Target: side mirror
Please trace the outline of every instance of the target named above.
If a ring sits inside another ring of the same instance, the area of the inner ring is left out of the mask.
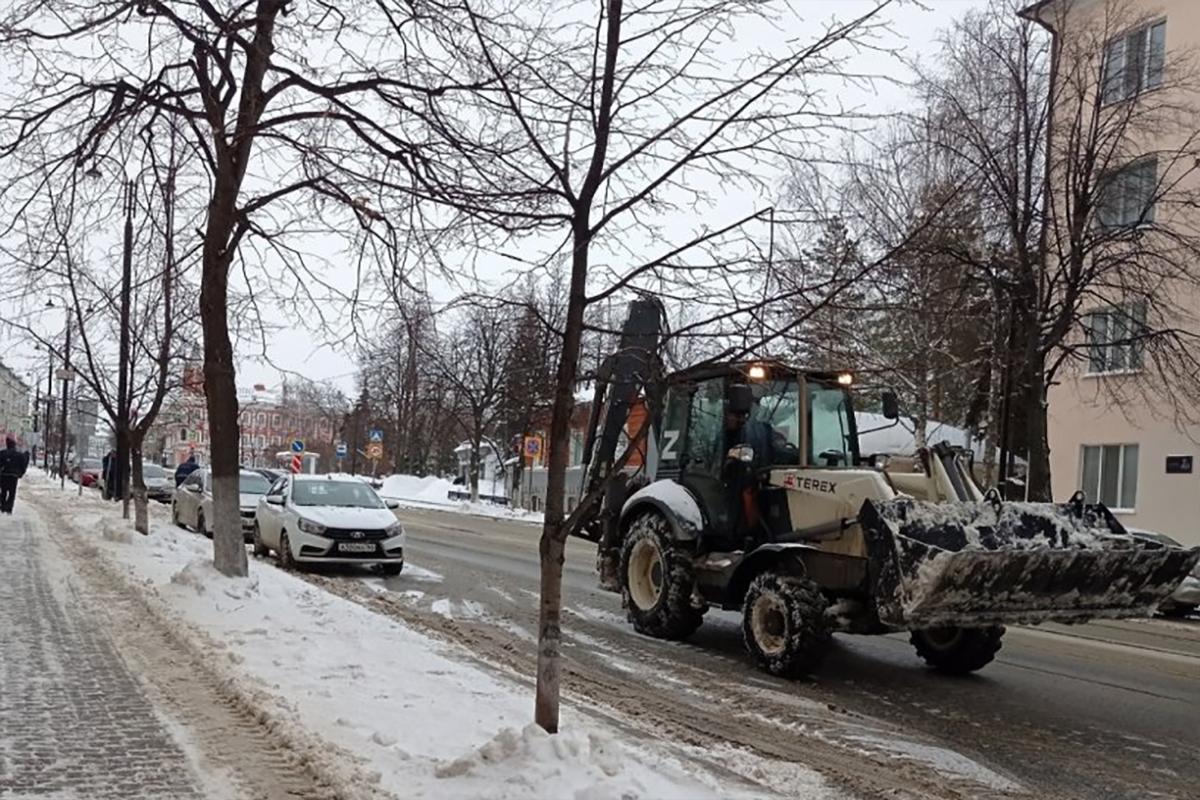
[[[280,506],[284,505],[284,499],[282,495],[267,495],[266,498],[266,502],[271,505],[276,505]]]
[[[727,453],[727,459],[745,463],[749,463],[753,461],[754,457],[754,449],[752,446],[744,445],[737,445],[729,449]]]
[[[385,500],[385,504],[387,508],[391,510],[395,510],[400,507],[400,503],[395,500]]]
[[[753,407],[754,399],[753,392],[750,386],[745,384],[733,384],[729,386],[727,393],[727,411],[731,413],[740,414],[749,414]]]
[[[897,420],[900,416],[900,411],[899,402],[897,396],[894,392],[889,390],[881,393],[882,412],[885,419],[892,420]]]

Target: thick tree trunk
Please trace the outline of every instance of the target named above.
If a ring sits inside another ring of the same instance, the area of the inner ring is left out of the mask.
[[[228,328],[227,307],[228,271],[231,254],[224,250],[234,231],[233,211],[237,190],[232,177],[219,175],[210,207],[204,247],[200,307],[204,341],[204,378],[210,437],[210,462],[213,478],[213,517],[214,565],[221,573],[232,576],[248,575],[248,564],[240,525],[238,484],[239,480],[238,452],[239,430],[233,351]]]
[[[144,535],[149,535],[148,512],[146,490],[143,471],[143,455],[142,451],[143,437],[132,431],[130,448],[132,462],[131,473],[132,471],[131,491],[135,513],[135,530]]]
[[[468,478],[469,482],[471,502],[476,503],[480,500],[479,484],[480,480],[480,468],[481,456],[482,436],[477,427],[472,436]]]
[[[1050,453],[1048,439],[1048,410],[1042,358],[1035,354],[1029,357],[1022,395],[1022,402],[1028,443],[1027,488],[1027,500],[1047,503],[1052,500],[1051,472],[1049,459]]]

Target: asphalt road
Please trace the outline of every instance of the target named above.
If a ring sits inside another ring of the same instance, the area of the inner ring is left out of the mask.
[[[1028,794],[1043,798],[1200,798],[1200,621],[1147,620],[1009,629],[996,662],[967,678],[948,678],[925,669],[903,635],[875,637],[839,635],[832,653],[812,681],[786,682],[756,671],[743,651],[737,615],[710,611],[704,626],[685,643],[667,643],[639,636],[625,623],[618,596],[597,589],[593,544],[577,539],[569,543],[564,573],[566,651],[572,668],[565,686],[597,706],[607,706],[702,748],[706,737],[764,757],[811,763],[848,791],[866,796],[882,795],[894,781],[901,796],[930,796],[936,783],[952,798]],[[402,510],[407,529],[409,570],[382,584],[421,611],[454,621],[456,635],[477,637],[483,659],[493,650],[531,653],[536,626],[538,577],[537,527],[435,511]],[[843,756],[864,751],[894,753],[874,760],[875,774]]]

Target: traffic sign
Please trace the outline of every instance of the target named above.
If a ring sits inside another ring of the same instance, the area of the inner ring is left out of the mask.
[[[296,439],[291,444],[291,448],[292,452],[297,453],[303,453],[305,450],[305,445],[302,440]]]
[[[541,457],[543,441],[541,436],[534,435],[525,437],[524,442],[524,454],[527,463],[531,463]]]
[[[381,443],[373,442],[367,445],[366,454],[368,458],[376,461],[382,459],[383,455],[383,447]]]
[[[347,457],[348,453],[348,445],[344,442],[337,442],[335,449],[335,456],[339,459],[343,459]]]
[[[370,429],[368,434],[369,442],[382,444],[384,440],[383,429]]]

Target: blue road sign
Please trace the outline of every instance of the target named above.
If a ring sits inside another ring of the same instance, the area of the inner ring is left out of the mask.
[[[303,453],[305,450],[305,446],[302,440],[297,439],[292,442],[291,447],[292,452],[297,453]]]
[[[344,442],[337,442],[335,450],[335,454],[338,459],[343,459],[347,457],[348,453],[348,445]]]
[[[369,443],[382,443],[384,438],[383,429],[369,429]]]

